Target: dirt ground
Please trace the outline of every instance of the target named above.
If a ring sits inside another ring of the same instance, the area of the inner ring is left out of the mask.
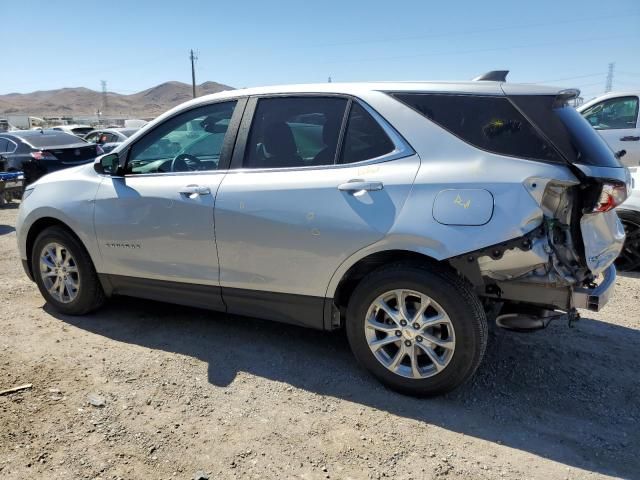
[[[371,478],[568,479],[617,477],[640,478],[640,276],[620,276],[615,297],[601,314],[586,312],[573,329],[559,321],[543,331],[527,334],[493,331],[483,365],[471,383],[444,397],[430,400],[411,399],[385,390],[354,363],[343,333],[323,333],[269,322],[132,299],[118,299],[96,314],[80,318],[62,316],[48,309],[34,285],[24,276],[17,253],[14,227],[17,208],[3,208],[0,217],[0,390],[32,382],[32,389],[0,397],[0,478],[112,479],[239,478],[367,479]],[[88,398],[105,402],[103,407],[90,406]]]

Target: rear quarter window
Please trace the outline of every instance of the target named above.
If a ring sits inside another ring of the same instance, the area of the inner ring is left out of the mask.
[[[553,146],[538,134],[536,130],[528,121],[509,101],[506,97],[444,94],[400,93],[392,93],[395,98],[461,139],[480,149],[503,155],[556,162],[563,161]]]

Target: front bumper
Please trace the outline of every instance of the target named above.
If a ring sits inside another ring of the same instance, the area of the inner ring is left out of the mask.
[[[599,285],[592,289],[584,288],[574,288],[572,302],[575,308],[587,309],[593,311],[598,311],[605,306],[613,294],[616,280],[616,270],[614,265],[611,265],[603,271],[603,278]]]

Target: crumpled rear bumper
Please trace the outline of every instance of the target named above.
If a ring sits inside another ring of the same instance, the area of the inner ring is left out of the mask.
[[[580,225],[585,249],[585,253],[587,265],[590,271],[595,275],[602,273],[613,263],[620,253],[623,247],[625,239],[625,233],[624,228],[615,210],[602,213],[593,213],[583,215],[580,221]]]
[[[572,300],[575,308],[586,309],[594,311],[599,311],[609,300],[613,294],[615,288],[616,276],[616,270],[614,265],[611,265],[604,270],[602,279],[599,285],[592,289],[584,288],[577,288],[573,290]]]

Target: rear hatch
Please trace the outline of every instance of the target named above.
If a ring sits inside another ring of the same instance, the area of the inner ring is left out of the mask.
[[[590,125],[568,102],[580,93],[576,90],[561,91],[554,95],[530,95],[514,94],[509,84],[503,84],[503,90],[513,104],[554,148],[566,162],[581,183],[576,188],[576,201],[573,207],[572,231],[577,238],[581,238],[584,249],[580,252],[590,271],[596,276],[613,263],[624,243],[624,230],[615,213],[614,209],[627,199],[631,191],[631,177],[629,171],[621,163],[618,157]]]

